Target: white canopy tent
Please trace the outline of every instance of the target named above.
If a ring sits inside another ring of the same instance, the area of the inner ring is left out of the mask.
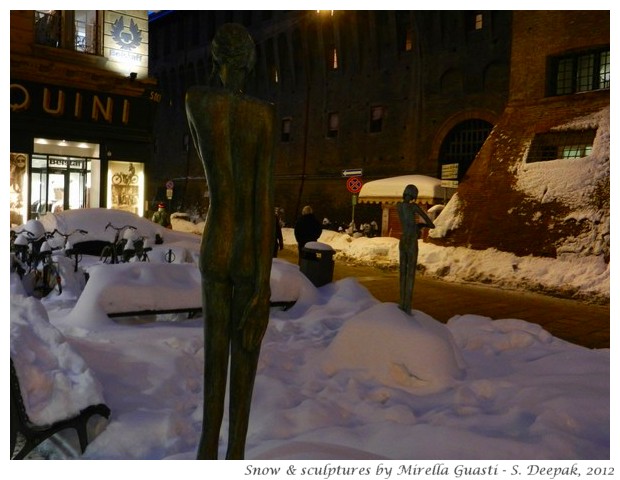
[[[400,222],[396,212],[395,205],[402,200],[403,191],[407,185],[412,184],[418,188],[418,194],[417,203],[427,207],[431,205],[444,203],[445,197],[445,188],[441,186],[441,180],[433,177],[422,175],[404,175],[366,182],[362,185],[358,198],[359,203],[376,203],[381,204],[382,211],[381,236],[387,236],[400,237],[401,229]]]
[[[402,195],[404,190],[407,185],[412,184],[418,188],[418,202],[433,204],[442,202],[444,198],[445,190],[441,185],[441,180],[433,177],[422,175],[403,175],[366,182],[363,186],[360,191],[358,199],[360,203],[371,203],[394,204],[402,200]]]

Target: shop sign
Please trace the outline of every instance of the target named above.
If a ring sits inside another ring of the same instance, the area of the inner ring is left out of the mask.
[[[25,113],[69,120],[87,121],[114,125],[133,126],[137,122],[144,122],[149,102],[146,98],[128,97],[84,90],[79,90],[41,84],[20,82],[10,84],[10,107],[11,113],[21,114]]]
[[[68,161],[64,159],[50,158],[48,162],[49,167],[54,166],[66,168],[69,163],[69,167],[74,167],[83,168],[83,161],[81,160],[72,160]]]

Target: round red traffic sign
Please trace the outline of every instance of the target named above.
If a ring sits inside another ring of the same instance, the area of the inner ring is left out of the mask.
[[[358,177],[350,177],[347,179],[346,186],[347,188],[350,193],[359,193],[363,184],[361,179]]]

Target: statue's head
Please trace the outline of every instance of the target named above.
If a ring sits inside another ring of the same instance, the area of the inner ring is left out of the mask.
[[[256,58],[255,45],[253,40],[249,33],[244,26],[234,23],[225,23],[217,31],[212,42],[212,54],[214,62],[219,65],[227,65],[234,69],[243,70],[247,72],[251,71],[255,63]]]
[[[403,198],[408,201],[417,199],[418,194],[418,190],[416,186],[412,184],[410,184],[405,187],[403,194]]]

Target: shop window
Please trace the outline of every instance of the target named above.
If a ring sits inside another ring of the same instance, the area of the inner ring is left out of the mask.
[[[11,152],[10,157],[10,187],[9,191],[10,201],[10,219],[11,227],[23,224],[27,215],[26,200],[28,196],[27,191],[28,184],[27,177],[28,155],[24,153],[15,153]]]
[[[109,189],[108,198],[108,204],[111,208],[130,212],[139,215],[143,215],[144,195],[144,164],[135,162],[110,161],[108,164],[108,185]]]
[[[290,118],[284,118],[283,120],[282,118],[281,129],[281,141],[284,142],[288,142],[290,141],[291,131],[291,127],[292,119]]]
[[[382,127],[384,115],[384,106],[372,106],[370,113],[370,120],[369,129],[370,133],[377,133],[382,131]]]
[[[35,40],[37,44],[58,48],[68,49],[89,54],[99,54],[97,10],[86,11],[35,10]]]
[[[328,114],[327,137],[330,138],[335,138],[338,136],[339,124],[339,117],[338,112],[331,112]]]
[[[609,48],[554,57],[549,60],[549,95],[562,95],[610,88],[610,52]]]
[[[582,158],[591,154],[594,140],[596,134],[596,130],[589,130],[573,131],[553,132],[538,134],[533,139],[527,159],[527,163],[555,160],[559,159]]]

